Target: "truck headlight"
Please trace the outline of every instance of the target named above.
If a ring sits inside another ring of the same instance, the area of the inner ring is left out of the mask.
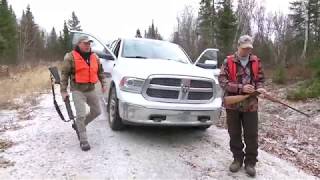
[[[141,79],[133,77],[123,77],[121,81],[120,82],[120,88],[123,92],[124,91],[135,93],[141,93],[142,91],[143,86],[145,81],[144,79]]]

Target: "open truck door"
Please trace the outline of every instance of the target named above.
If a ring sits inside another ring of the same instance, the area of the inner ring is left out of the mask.
[[[208,70],[209,71],[211,71],[216,78],[219,75],[220,71],[220,70],[218,66],[218,56],[219,50],[217,49],[211,48],[207,48],[209,49],[205,49],[200,55],[195,62],[194,65]]]

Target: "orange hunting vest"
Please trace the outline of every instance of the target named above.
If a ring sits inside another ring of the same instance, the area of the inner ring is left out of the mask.
[[[73,50],[72,53],[74,58],[75,66],[75,82],[78,83],[97,83],[98,81],[98,60],[95,54],[92,53],[90,56],[90,65],[88,65],[84,59],[77,51]]]
[[[237,80],[237,66],[235,62],[234,61],[235,58],[234,55],[229,55],[231,56],[227,56],[227,63],[230,75],[230,80],[236,82]],[[259,64],[259,58],[257,56],[253,55],[252,54],[250,58],[253,60],[251,64],[251,68],[253,73],[253,77],[254,81],[256,81],[258,80]]]

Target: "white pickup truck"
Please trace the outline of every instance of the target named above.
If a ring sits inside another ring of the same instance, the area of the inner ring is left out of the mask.
[[[205,129],[211,126],[215,120],[219,119],[222,104],[221,91],[216,76],[218,72],[198,67],[193,63],[183,49],[179,46],[170,42],[139,38],[135,38],[119,39],[115,41],[108,47],[101,41],[89,34],[81,32],[72,32],[73,43],[79,35],[87,35],[93,41],[92,46],[92,51],[98,54],[102,62],[108,82],[108,91],[103,99],[108,115],[109,124],[112,130],[121,130],[126,124],[145,125],[192,126],[201,129]],[[212,61],[208,61],[209,66],[213,64]],[[204,61],[200,66],[206,66]]]

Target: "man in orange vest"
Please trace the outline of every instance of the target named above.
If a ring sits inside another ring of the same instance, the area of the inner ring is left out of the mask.
[[[64,100],[69,96],[67,89],[69,80],[70,82],[70,88],[76,111],[76,121],[73,127],[76,131],[80,142],[80,146],[83,151],[87,151],[91,149],[87,139],[86,130],[86,126],[97,117],[101,114],[99,99],[95,91],[95,84],[100,81],[102,89],[102,93],[106,92],[106,81],[103,68],[98,57],[95,53],[91,52],[91,40],[86,36],[80,36],[77,41],[75,48],[70,52],[65,55],[64,60],[62,64],[61,75],[61,94]],[[90,112],[87,116],[86,111],[86,103],[90,108]]]
[[[254,177],[256,174],[255,166],[257,161],[258,151],[258,101],[257,97],[252,96],[241,102],[236,104],[227,105],[225,104],[227,119],[228,131],[230,138],[230,149],[233,154],[234,160],[228,169],[232,172],[236,172],[239,171],[243,163],[245,164],[245,170],[248,175]],[[232,55],[228,56],[221,68],[221,71],[218,79],[221,87],[225,90],[225,96],[248,94],[252,93],[256,90],[261,93],[266,93],[266,91],[263,87],[264,81],[264,75],[260,60],[259,58],[251,53],[253,48],[253,39],[247,35],[239,37],[238,44],[238,51]],[[244,138],[244,144],[242,140],[242,133]],[[245,152],[243,150],[245,142]]]

